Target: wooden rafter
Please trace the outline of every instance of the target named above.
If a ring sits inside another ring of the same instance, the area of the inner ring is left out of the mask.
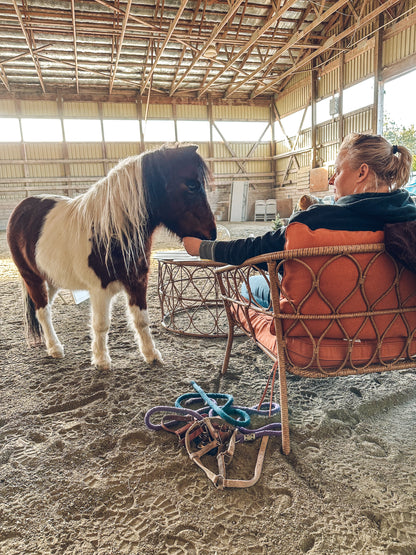
[[[297,0],[287,0],[283,8],[282,8],[272,17],[264,24],[262,28],[257,30],[251,38],[239,51],[226,65],[217,75],[214,79],[213,79],[201,90],[200,95],[207,91],[220,76],[231,67],[244,52],[248,50],[251,46],[257,42],[258,38],[266,32],[273,25],[280,19],[290,6],[291,7]]]
[[[307,64],[313,59],[324,52],[333,47],[333,45],[339,42],[348,36],[356,32],[357,30],[366,25],[376,17],[386,10],[387,8],[396,4],[401,0],[387,0],[383,5],[379,6],[367,15],[361,19],[353,26],[345,30],[340,34],[329,37],[322,47],[321,47],[315,52],[305,58],[295,66],[281,75],[270,83],[263,86],[258,92],[259,95],[264,92],[284,79],[287,75],[299,70]]]
[[[152,33],[156,33],[161,34],[162,32],[160,28],[155,25],[151,24],[147,22],[142,18],[140,18],[134,15],[130,14],[130,19],[150,30]],[[100,4],[115,12],[119,13],[123,15],[126,14],[124,10],[109,3],[104,0],[94,0],[95,2]],[[192,48],[189,43],[189,41],[180,36],[174,35],[176,41],[188,47]]]
[[[38,60],[34,51],[32,47],[31,40],[27,31],[23,20],[22,15],[18,6],[16,0],[12,0],[13,5],[17,16],[29,50],[34,64],[37,72],[38,76],[43,92],[46,92],[44,84],[40,66]]]
[[[220,22],[216,25],[211,33],[206,43],[195,57],[190,65],[181,77],[177,83],[172,86],[170,94],[171,96],[180,85],[200,58],[204,55],[207,49],[215,40],[223,28],[231,18],[233,18],[235,14],[244,0],[235,0],[233,6]]]
[[[266,62],[262,64],[247,77],[236,85],[234,87],[230,92],[228,96],[230,96],[236,92],[240,87],[249,81],[252,80],[255,75],[267,68],[267,66],[274,63],[280,57],[284,54],[293,46],[308,35],[326,19],[333,13],[343,7],[349,0],[338,0],[338,2],[331,7],[323,14],[308,25],[304,30],[292,35],[292,37],[285,46],[281,48],[270,58]]]
[[[75,63],[55,59],[45,55],[41,53],[39,57],[53,63],[58,65],[61,64],[73,68],[75,67]],[[95,70],[82,66],[78,64],[78,71],[81,71],[103,77],[108,80],[108,73],[106,72]],[[120,81],[129,85],[137,88],[140,84],[136,81],[126,79],[120,77],[116,77],[117,81]]]
[[[73,33],[74,56],[75,68],[75,70],[76,88],[78,94],[79,92],[78,67],[77,46],[76,24],[75,9],[75,0],[71,0],[71,11],[72,15]]]
[[[128,96],[135,89],[146,97],[151,89],[151,102],[159,102],[160,95],[200,101],[205,96],[227,102],[242,99],[265,103],[285,87],[295,72],[307,70],[304,64],[314,60],[324,65],[343,51],[353,48],[362,35],[357,32],[370,11],[376,9],[385,14],[386,33],[393,33],[393,22],[398,21],[401,30],[411,28],[416,6],[401,0],[392,3],[388,0],[321,0],[313,2],[301,2],[292,0],[195,0],[191,3],[184,0],[157,0],[152,5],[128,0],[86,0],[85,4],[76,0],[53,2],[41,0],[1,0],[0,62],[3,66],[1,85],[4,95],[8,90],[5,84],[15,93],[28,91],[37,94],[50,88],[50,94],[87,94],[92,91],[106,95],[115,93]],[[213,44],[218,52],[215,59],[206,58],[203,51]],[[374,20],[366,28],[370,37],[383,22]]]
[[[152,68],[146,78],[141,89],[141,95],[145,91],[147,86],[162,55],[169,41],[170,41],[176,26],[184,10],[188,0],[182,0],[179,8],[176,14],[174,19],[171,23],[165,38],[162,44],[157,53],[155,61],[153,63]]]
[[[180,56],[179,62],[177,65],[174,76],[172,80],[172,85],[176,80],[181,69],[183,61],[185,57],[186,49],[187,48],[183,47]],[[198,0],[198,2],[193,12],[192,18],[191,21],[191,26],[194,26],[196,21],[197,16],[199,11],[202,0]],[[204,5],[204,10],[205,8],[205,3]],[[202,17],[201,20],[202,22]]]
[[[31,54],[30,50],[27,50],[17,55],[0,61],[0,64],[5,64],[25,57]],[[38,47],[35,49],[33,49],[33,52],[36,53],[40,52],[49,47],[53,45],[55,43],[48,43],[48,44]]]
[[[2,64],[0,64],[0,78],[7,90],[10,91],[10,87],[8,81],[7,76],[5,72],[4,68]]]
[[[114,65],[112,68],[110,82],[109,91],[111,95],[116,75],[122,49],[124,38],[125,33],[130,11],[132,0],[128,0],[124,15],[121,32],[121,34],[118,41],[118,45],[116,57]]]
[[[298,22],[294,30],[294,34],[296,34],[299,32],[304,20],[302,17]],[[263,75],[262,78],[263,79],[274,69],[274,65],[270,64]],[[296,65],[293,57],[292,50],[291,48],[288,48],[287,52],[292,62],[292,65]],[[260,83],[258,83],[255,87],[252,93],[253,95],[260,86]],[[298,58],[302,57],[300,52]]]

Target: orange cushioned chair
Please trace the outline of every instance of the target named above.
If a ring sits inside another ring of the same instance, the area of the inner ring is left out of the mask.
[[[236,326],[245,332],[274,362],[278,362],[282,429],[282,450],[287,455],[290,451],[286,372],[304,377],[315,378],[344,376],[408,368],[416,365],[416,276],[397,262],[384,250],[384,232],[336,231],[323,229],[311,230],[302,223],[292,223],[287,228],[285,250],[252,258],[239,266],[225,266],[216,271],[229,322],[229,334],[222,372],[226,373]],[[260,272],[270,284],[271,302],[268,310],[257,304],[250,291],[249,277]],[[242,283],[247,284],[248,300],[239,294]]]

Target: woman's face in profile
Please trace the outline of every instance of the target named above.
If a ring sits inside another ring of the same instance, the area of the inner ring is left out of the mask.
[[[329,180],[329,184],[334,186],[334,195],[335,201],[339,200],[342,197],[359,192],[360,191],[356,191],[357,182],[356,181],[359,174],[359,170],[352,170],[350,167],[348,156],[346,152],[341,151],[338,156],[335,162],[335,171]]]

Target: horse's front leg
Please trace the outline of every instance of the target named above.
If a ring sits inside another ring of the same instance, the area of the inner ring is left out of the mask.
[[[136,283],[134,288],[127,288],[127,292],[129,300],[129,309],[133,325],[135,329],[140,351],[144,359],[148,363],[158,362],[162,363],[163,361],[161,354],[156,348],[150,331],[146,299],[147,284],[143,282]]]
[[[104,290],[97,292],[90,291],[92,313],[91,320],[93,336],[92,343],[92,364],[100,369],[108,369],[112,366],[108,348],[108,334],[111,318],[111,305],[112,295]]]

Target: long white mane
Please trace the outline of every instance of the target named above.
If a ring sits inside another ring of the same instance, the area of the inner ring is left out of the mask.
[[[124,159],[109,172],[107,176],[98,181],[85,193],[73,199],[73,207],[81,218],[83,228],[91,231],[99,246],[104,248],[106,255],[106,264],[109,261],[111,242],[115,240],[121,245],[122,255],[127,265],[138,256],[144,254],[145,242],[144,232],[148,219],[145,193],[142,180],[142,160],[143,154]]]

